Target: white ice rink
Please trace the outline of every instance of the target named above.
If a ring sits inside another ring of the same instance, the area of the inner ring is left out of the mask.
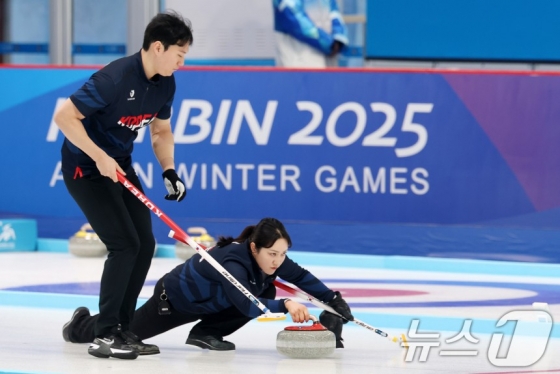
[[[97,305],[96,289],[102,270],[103,258],[79,258],[63,253],[0,253],[0,373],[95,373],[118,372],[145,373],[259,373],[293,374],[298,373],[343,374],[376,373],[541,373],[560,372],[560,332],[554,325],[546,351],[539,360],[528,366],[499,367],[491,363],[489,350],[491,337],[502,330],[495,323],[507,312],[523,309],[532,311],[532,302],[548,302],[553,318],[559,313],[560,283],[560,265],[520,264],[463,260],[448,260],[317,254],[291,251],[290,257],[315,274],[332,288],[341,290],[357,318],[393,335],[407,333],[412,320],[419,320],[418,333],[440,334],[438,338],[428,340],[434,343],[425,361],[421,362],[421,348],[412,356],[410,351],[368,330],[350,323],[345,325],[343,333],[346,348],[337,350],[332,356],[320,359],[293,359],[282,356],[276,349],[276,334],[286,326],[293,325],[292,321],[264,323],[253,321],[226,339],[235,343],[237,348],[235,352],[217,352],[204,350],[184,344],[191,325],[186,325],[148,340],[161,348],[161,355],[142,356],[135,360],[99,359],[87,354],[87,344],[73,344],[62,341],[61,329],[76,307],[85,305],[95,312]],[[508,345],[513,351],[513,340],[525,342],[521,360],[539,356],[537,338],[506,335],[497,355],[492,356],[508,361]],[[182,261],[171,258],[155,258],[139,303],[150,295],[156,280]],[[464,338],[453,341],[462,329],[466,320],[471,321],[470,336],[473,341]],[[320,309],[310,309],[318,316]]]

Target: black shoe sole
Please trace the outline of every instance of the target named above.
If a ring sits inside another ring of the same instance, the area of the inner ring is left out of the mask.
[[[107,358],[112,357],[120,359],[135,359],[139,356],[138,351],[134,350],[133,351],[113,352],[111,348],[106,345],[101,345],[96,349],[92,349],[92,347],[88,348],[88,354],[98,358]]]
[[[206,349],[218,351],[231,351],[235,350],[235,346],[234,348],[221,348],[215,347],[208,343],[204,341],[192,338],[188,338],[185,344],[187,344],[199,347],[203,349]]]
[[[107,358],[105,359],[112,357],[120,359],[127,359],[132,360],[137,358],[139,356],[137,355],[131,355],[127,354],[121,355],[117,354],[113,354],[109,356],[95,351],[91,352],[88,351],[89,354],[98,358]]]
[[[97,350],[89,350],[88,348],[88,354],[89,354],[98,358],[108,358],[111,356],[103,354]]]
[[[154,355],[162,353],[158,351],[158,352],[141,353],[139,353],[139,356],[143,356]]]
[[[151,355],[160,354],[159,348],[156,352],[155,350],[153,351],[146,351],[148,352],[144,351],[145,352],[138,350],[138,354],[141,356]]]
[[[128,359],[132,360],[137,358],[139,354],[137,352],[133,352],[136,354],[126,353],[113,353],[107,354],[103,352],[100,351],[100,349],[92,350],[88,350],[88,354],[98,358],[109,358],[111,357],[121,359]]]

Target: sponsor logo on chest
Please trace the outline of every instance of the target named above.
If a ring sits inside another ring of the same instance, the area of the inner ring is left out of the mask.
[[[134,116],[122,116],[118,122],[119,125],[130,129],[130,130],[134,131],[149,125],[156,117],[157,113],[155,114],[146,114]]]

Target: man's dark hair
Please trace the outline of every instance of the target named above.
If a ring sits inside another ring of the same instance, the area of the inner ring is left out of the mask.
[[[187,44],[192,45],[193,41],[192,26],[190,21],[172,10],[165,13],[159,13],[150,21],[145,30],[142,48],[147,51],[153,42],[160,41],[166,50],[172,45],[183,46]]]

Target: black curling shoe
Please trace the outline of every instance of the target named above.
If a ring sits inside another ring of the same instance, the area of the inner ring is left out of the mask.
[[[205,349],[220,351],[230,351],[235,350],[235,344],[228,341],[224,341],[223,338],[209,335],[205,336],[190,335],[185,343],[187,344],[199,347]]]
[[[112,334],[108,336],[95,338],[88,348],[88,353],[93,356],[100,358],[107,358],[112,357],[122,359],[136,359],[139,354],[137,350],[129,345],[126,344],[119,333],[115,334]]]
[[[138,351],[139,355],[151,355],[160,353],[159,347],[155,345],[143,343],[135,334],[130,331],[121,332],[121,336],[126,344],[130,346]]]
[[[62,331],[63,339],[67,342],[75,342],[72,337],[72,333],[74,326],[78,321],[84,317],[89,317],[90,313],[89,309],[85,307],[78,307],[74,312],[71,318],[63,327]]]

